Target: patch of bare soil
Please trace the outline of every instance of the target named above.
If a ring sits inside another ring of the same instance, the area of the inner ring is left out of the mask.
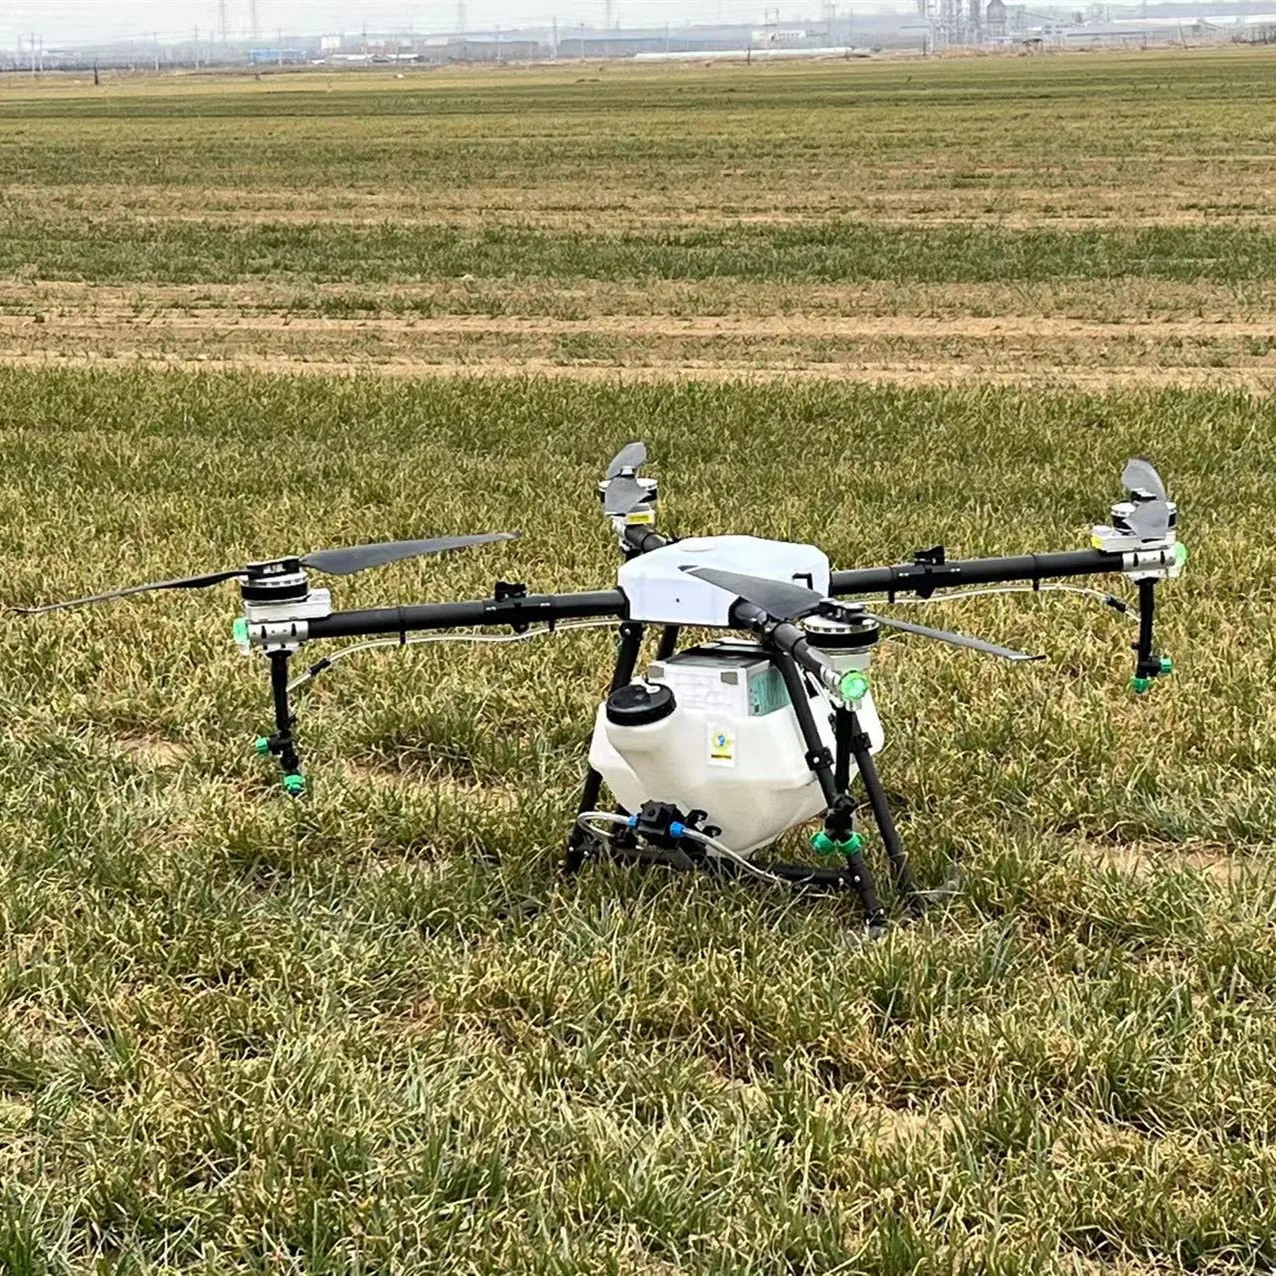
[[[683,317],[664,315],[600,315],[577,320],[524,316],[450,315],[413,318],[374,316],[348,318],[299,315],[195,311],[178,314],[136,314],[133,307],[116,305],[96,307],[93,317],[0,315],[0,332],[35,332],[102,333],[109,327],[196,332],[231,327],[237,330],[364,334],[373,331],[391,335],[410,334],[418,336],[483,334],[538,335],[600,334],[635,337],[694,338],[858,338],[891,337],[942,340],[956,338],[1054,338],[1110,339],[1114,337],[1276,338],[1276,322],[1196,319],[1108,323],[1061,317],[1001,315],[942,318],[912,315],[852,316],[743,316]]]
[[[478,362],[432,362],[402,358],[375,360],[308,360],[296,357],[237,354],[227,358],[209,359],[138,350],[118,350],[112,355],[68,354],[56,349],[0,350],[0,365],[24,368],[72,367],[121,369],[137,366],[189,371],[220,371],[321,376],[367,376],[406,378],[531,376],[572,380],[638,383],[671,380],[699,380],[739,382],[805,381],[886,382],[916,385],[1059,385],[1100,391],[1115,388],[1171,386],[1239,389],[1266,396],[1276,385],[1276,368],[1172,366],[1112,366],[1095,369],[1081,366],[1036,364],[1026,368],[998,370],[977,363],[941,360],[855,365],[824,363],[814,367],[692,362],[634,367],[564,364],[539,357],[516,361],[492,357]]]
[[[190,756],[189,746],[153,735],[118,736],[115,743],[120,751],[142,771],[160,770],[178,765]]]
[[[1158,869],[1191,868],[1217,881],[1230,882],[1250,873],[1264,873],[1270,871],[1270,866],[1256,856],[1234,853],[1224,848],[1181,851],[1159,844],[1143,844],[1135,843],[1116,846],[1087,842],[1079,848],[1079,853],[1089,862],[1133,876],[1145,875]]]

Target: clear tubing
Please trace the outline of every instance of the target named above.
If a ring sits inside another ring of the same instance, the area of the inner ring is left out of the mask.
[[[694,829],[684,827],[683,836],[704,845],[713,858],[726,859],[750,874],[773,885],[788,887],[790,883],[753,864],[746,858],[716,839]],[[596,822],[627,828],[631,827],[628,818],[611,812],[599,811],[586,811],[577,816],[577,823],[583,830],[596,836],[601,832],[593,826]]]
[[[1128,605],[1110,593],[1091,588],[1056,584],[1042,584],[1035,588],[1031,585],[1010,585],[962,590],[941,594],[937,593],[928,598],[913,597],[909,598],[897,598],[892,605],[921,605],[947,602],[993,595],[1017,593],[1063,592],[1094,599],[1112,608],[1115,602],[1121,602],[1123,614],[1129,614]]]

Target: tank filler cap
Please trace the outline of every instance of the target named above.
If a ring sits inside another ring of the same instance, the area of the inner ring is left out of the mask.
[[[671,688],[663,685],[652,686],[644,683],[631,683],[616,690],[608,698],[605,709],[607,720],[617,726],[634,727],[648,725],[662,720],[672,714],[676,708],[676,701]]]

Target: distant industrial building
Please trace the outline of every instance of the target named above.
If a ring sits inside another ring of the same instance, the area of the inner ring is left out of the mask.
[[[635,28],[553,23],[519,29],[427,34],[392,32],[281,37],[271,48],[228,35],[207,33],[182,41],[142,40],[48,48],[35,36],[0,54],[0,73],[108,69],[153,70],[244,66],[258,70],[314,65],[352,68],[407,64],[498,63],[586,59],[730,58],[847,57],[883,49],[935,54],[954,47],[1025,46],[1029,48],[1166,43],[1276,42],[1276,20],[1271,0],[1207,0],[1198,6],[1164,0],[1138,0],[1137,7],[1092,3],[1086,8],[1008,4],[1003,0],[915,0],[915,13],[838,11],[832,0],[822,0],[821,18],[787,24],[704,23]]]

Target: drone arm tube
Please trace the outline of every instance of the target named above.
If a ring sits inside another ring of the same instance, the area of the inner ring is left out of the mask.
[[[830,595],[837,597],[882,593],[915,593],[925,598],[937,589],[976,585],[1046,580],[1093,574],[1125,571],[1124,554],[1090,549],[1084,550],[966,560],[956,560],[940,563],[917,562],[892,566],[836,571],[832,573]]]
[[[650,528],[637,525],[627,525],[624,529],[623,539],[626,550],[633,555],[642,554],[671,544],[673,540]]]
[[[311,640],[491,626],[524,626],[537,623],[551,624],[570,619],[615,617],[621,619],[627,615],[628,605],[624,594],[617,590],[554,595],[526,595],[501,598],[341,612],[308,621],[307,638]]]
[[[810,645],[804,630],[790,622],[776,621],[762,608],[741,598],[731,607],[730,618],[733,626],[756,634],[781,653],[789,657],[830,691],[838,692],[840,684],[840,676],[823,654]]]

